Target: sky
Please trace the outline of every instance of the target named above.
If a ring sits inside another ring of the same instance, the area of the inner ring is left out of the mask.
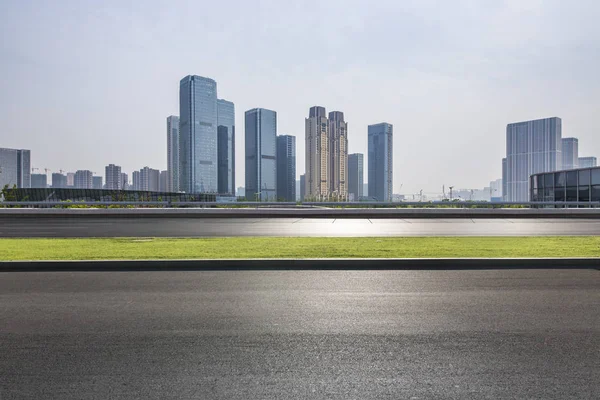
[[[69,171],[86,168],[104,176],[104,166],[113,162],[129,173],[145,166],[166,170],[166,116],[179,114],[179,80],[190,73],[216,79],[218,96],[236,103],[236,186],[244,186],[244,111],[259,106],[277,111],[278,133],[297,136],[297,176],[304,172],[304,121],[311,106],[318,105],[344,112],[348,124],[349,152],[367,153],[367,125],[386,121],[394,125],[394,193],[441,193],[442,185],[464,188],[482,188],[501,176],[501,160],[505,153],[505,133],[507,123],[554,116],[562,117],[563,137],[579,137],[580,156],[600,156],[600,2],[593,0],[452,0],[400,0],[240,1],[6,0],[0,1],[0,147],[31,149],[32,167]]]

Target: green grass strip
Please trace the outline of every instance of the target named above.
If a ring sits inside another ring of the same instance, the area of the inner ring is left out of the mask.
[[[85,260],[108,259],[186,259],[257,258],[432,258],[457,257],[490,257],[494,258],[517,257],[600,257],[600,237],[404,237],[382,238],[342,238],[316,237],[303,238],[261,237],[234,237],[230,238],[139,238],[45,239],[0,239],[0,260]]]

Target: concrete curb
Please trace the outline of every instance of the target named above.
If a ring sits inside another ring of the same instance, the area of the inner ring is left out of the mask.
[[[93,271],[237,271],[320,270],[471,270],[504,269],[600,269],[600,258],[447,258],[433,259],[426,259],[227,259],[205,260],[97,260],[75,261],[0,261],[0,272],[24,272]]]

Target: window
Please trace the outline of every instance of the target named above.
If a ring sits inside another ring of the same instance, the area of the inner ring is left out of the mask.
[[[566,192],[566,201],[571,202],[576,202],[578,193],[577,192],[577,187],[575,186],[573,187],[567,187]]]
[[[590,170],[580,170],[579,172],[578,170],[579,178],[579,186],[589,186],[590,184]]]
[[[555,187],[565,187],[566,181],[566,173],[564,172],[559,172],[554,174],[555,178]]]
[[[558,202],[564,202],[565,200],[565,189],[564,187],[562,188],[557,188],[555,191],[555,201]]]
[[[554,185],[554,173],[544,174],[544,187],[547,188],[552,188]]]
[[[597,186],[592,186],[591,193],[591,201],[600,202],[600,185],[595,185]]]
[[[590,201],[590,190],[589,186],[580,186],[579,189],[579,199],[578,201],[582,202],[586,202]]]
[[[600,185],[600,168],[595,169],[591,170],[591,181],[592,185]]]
[[[537,185],[538,189],[543,189],[544,187],[544,182],[543,175],[538,175],[534,178],[537,180]]]
[[[567,180],[566,178],[567,184],[567,186],[577,186],[577,171],[568,171],[566,172],[567,176]]]

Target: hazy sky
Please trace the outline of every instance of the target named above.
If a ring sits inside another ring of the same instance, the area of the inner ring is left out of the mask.
[[[304,172],[304,119],[312,105],[343,111],[349,124],[349,152],[367,152],[367,125],[384,121],[394,124],[394,193],[440,192],[442,184],[476,189],[501,176],[501,159],[505,153],[505,129],[508,122],[555,116],[563,119],[563,137],[578,136],[580,155],[600,155],[600,3],[596,0],[509,0],[409,0],[229,1],[87,0],[59,1],[1,0],[0,11],[0,147],[31,148],[33,167],[68,170],[89,169],[103,176],[106,163],[117,163],[127,172],[147,166],[166,170],[166,116],[178,113],[179,79],[191,73],[216,79],[219,97],[236,103],[236,186],[244,186],[244,111],[258,106],[278,111],[278,133],[297,135],[297,173]]]

